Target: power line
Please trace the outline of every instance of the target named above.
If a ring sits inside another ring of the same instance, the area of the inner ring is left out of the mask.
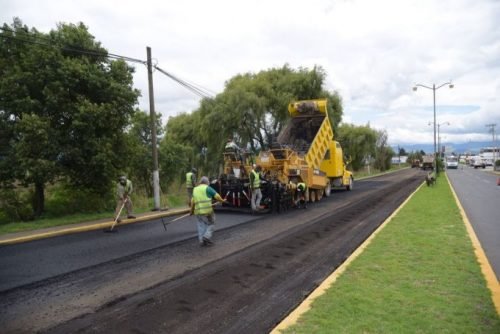
[[[162,69],[158,66],[154,66],[154,68],[158,70],[160,72],[173,80],[184,87],[200,97],[205,98],[213,98],[213,95],[208,92],[199,86],[194,85],[189,83],[184,80],[181,79]]]
[[[61,46],[59,45],[44,43],[36,39],[44,39],[47,41],[54,42],[47,38],[42,38],[42,36],[34,36],[29,34],[25,35],[30,39],[23,38],[19,36],[0,35],[4,38],[21,42],[39,45],[51,48],[56,48],[63,51],[72,52],[88,55],[95,56],[104,57],[114,59],[120,59],[125,61],[143,64],[145,65],[146,61],[126,56],[111,53],[79,48]],[[0,26],[0,30],[16,33],[15,31],[1,27]]]
[[[24,43],[34,44],[46,47],[53,48],[68,52],[72,52],[92,56],[103,57],[113,59],[117,59],[140,64],[147,65],[147,61],[139,59],[112,53],[86,49],[62,46],[58,45],[45,43],[40,41],[41,40],[53,43],[53,39],[42,36],[37,36],[31,35],[29,31],[22,31],[26,33],[26,38],[19,36],[17,31],[0,26],[0,30],[16,34],[16,36],[0,35],[0,37]],[[200,85],[181,79],[170,73],[162,69],[159,66],[155,65],[153,67],[160,72],[187,89],[202,98],[212,98],[215,94],[214,92]]]

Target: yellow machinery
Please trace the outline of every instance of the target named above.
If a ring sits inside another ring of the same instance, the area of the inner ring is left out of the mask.
[[[279,183],[285,187],[287,191],[293,194],[298,183],[305,182],[309,190],[309,201],[319,200],[324,196],[329,196],[332,187],[344,187],[348,190],[352,189],[353,181],[352,173],[346,169],[340,144],[334,140],[332,128],[327,113],[327,99],[322,99],[293,102],[289,104],[288,109],[291,118],[288,124],[280,133],[278,137],[269,150],[260,152],[256,163],[261,166],[266,179]]]

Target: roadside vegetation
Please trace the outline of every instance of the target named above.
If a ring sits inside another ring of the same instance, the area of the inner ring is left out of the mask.
[[[49,189],[49,198],[47,202],[47,212],[36,220],[7,222],[0,224],[0,235],[11,233],[33,230],[92,221],[105,220],[109,221],[114,219],[114,202],[110,202],[108,210],[97,211],[92,207],[85,211],[81,208],[75,209],[69,208],[62,210],[68,213],[63,213],[58,209],[65,205],[57,200],[52,200]],[[186,194],[184,189],[179,189],[178,186],[173,185],[168,193],[162,193],[160,197],[160,209],[172,209],[181,208],[186,206]],[[133,204],[133,211],[137,214],[150,212],[154,206],[153,198],[142,194],[134,193],[131,197]],[[0,211],[0,220],[5,219]],[[81,198],[83,202],[87,198]]]
[[[297,324],[287,329],[285,333],[500,333],[500,319],[494,307],[491,296],[474,254],[472,246],[446,178],[442,174],[434,187],[423,186],[400,212],[375,238],[360,256],[356,259],[327,291],[313,302],[311,310],[300,317]]]
[[[111,55],[83,23],[75,24],[62,23],[46,34],[24,24],[16,17],[11,24],[4,23],[0,30],[0,169],[0,224],[23,222],[39,223],[52,218],[111,213],[114,207],[114,188],[119,175],[125,175],[134,183],[136,212],[149,207],[139,203],[153,197],[152,180],[152,134],[149,113],[137,108],[140,92],[133,85],[134,64]],[[159,112],[155,117],[158,136],[158,154],[161,188],[169,197],[173,184],[182,183],[188,170],[196,166],[199,175],[216,176],[222,163],[222,153],[228,137],[232,137],[239,146],[256,154],[269,146],[289,120],[287,108],[290,101],[320,98],[328,99],[328,114],[336,137],[344,148],[344,155],[351,159],[350,169],[355,172],[367,163],[382,171],[389,169],[393,151],[388,145],[388,133],[365,126],[341,124],[343,114],[342,99],[338,92],[325,89],[326,73],[320,66],[295,69],[286,64],[281,67],[273,68],[254,73],[238,74],[227,80],[224,90],[212,98],[203,98],[196,110],[170,117],[165,125]]]

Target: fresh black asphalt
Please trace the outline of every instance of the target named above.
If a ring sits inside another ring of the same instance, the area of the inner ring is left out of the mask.
[[[38,240],[19,244],[0,246],[0,292],[13,288],[40,281],[48,278],[109,261],[179,241],[193,238],[194,243],[197,234],[196,221],[195,217],[187,217],[167,225],[166,232],[160,219],[141,223],[118,226],[116,233],[103,233],[103,230],[98,230]],[[223,213],[217,213],[216,230],[221,229],[247,222],[258,218],[259,216]],[[174,220],[176,216],[163,218],[165,223]]]

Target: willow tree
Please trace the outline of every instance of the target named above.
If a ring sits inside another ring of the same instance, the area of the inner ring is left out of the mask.
[[[221,160],[224,146],[228,137],[233,137],[240,147],[256,152],[263,148],[267,148],[289,120],[287,108],[290,102],[298,100],[321,98],[327,98],[329,102],[329,116],[335,128],[340,121],[342,116],[341,100],[337,92],[328,92],[324,86],[326,74],[321,67],[293,69],[287,65],[256,73],[238,74],[226,82],[225,89],[213,99],[204,99],[199,108],[192,113],[193,122],[188,125],[189,133],[186,137],[186,129],[176,125],[184,122],[191,116],[181,115],[170,119],[167,128],[167,137],[180,139],[184,144],[191,142],[197,151],[201,146],[206,145],[211,163],[210,169],[214,171]]]

